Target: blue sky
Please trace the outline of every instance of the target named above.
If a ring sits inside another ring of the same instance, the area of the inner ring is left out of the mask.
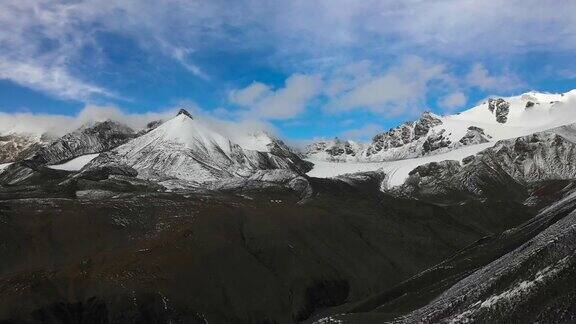
[[[462,110],[489,96],[516,94],[530,90],[561,92],[575,88],[576,78],[576,1],[553,1],[379,0],[260,1],[252,0],[219,1],[149,0],[102,1],[90,0],[49,1],[37,0],[4,0],[0,5],[0,118],[35,116],[35,122],[41,124],[43,119],[63,115],[86,119],[114,117],[142,120],[164,115],[183,105],[208,118],[272,129],[284,137],[295,141],[334,136],[368,139],[376,133],[416,117],[426,109],[445,115]],[[25,122],[25,117],[12,119]]]

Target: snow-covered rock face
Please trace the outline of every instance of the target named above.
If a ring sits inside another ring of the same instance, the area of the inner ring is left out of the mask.
[[[458,141],[463,145],[471,145],[485,143],[489,141],[490,140],[490,136],[485,134],[483,129],[475,126],[469,126],[467,131],[466,134]]]
[[[194,119],[192,115],[185,109],[180,109],[177,115],[183,115],[190,118],[190,119]]]
[[[307,146],[305,150],[305,155],[310,158],[327,161],[339,161],[354,160],[361,151],[364,146],[360,143],[336,138],[332,140],[317,141]]]
[[[496,144],[496,141],[520,137],[576,122],[576,90],[563,94],[549,94],[530,92],[519,96],[490,99],[479,105],[457,114],[445,116],[439,116],[426,112],[416,121],[405,123],[386,132],[376,135],[371,143],[353,155],[346,155],[345,159],[336,159],[355,164],[359,167],[347,168],[318,162],[334,162],[335,159],[328,155],[313,154],[316,150],[324,151],[327,146],[321,142],[313,144],[307,155],[310,160],[317,163],[315,168],[326,168],[348,172],[352,169],[365,170],[374,170],[378,168],[374,166],[377,162],[384,170],[391,161],[411,159],[409,164],[413,165],[417,159],[422,159],[422,163],[430,162],[429,156],[443,154],[469,147],[472,153],[477,153],[491,143]],[[321,170],[313,170],[312,175],[325,174],[333,176],[338,174]],[[366,168],[359,166],[363,163],[370,163]]]
[[[32,159],[35,162],[41,164],[59,164],[80,156],[102,152],[112,149],[124,143],[136,136],[133,130],[127,126],[111,121],[106,121],[97,123],[91,126],[85,126],[54,141],[36,153]]]
[[[446,130],[442,129],[438,133],[434,133],[430,134],[422,144],[422,152],[424,155],[437,150],[448,147],[452,144],[450,140],[444,136]]]
[[[141,129],[137,134],[137,136],[140,136],[145,134],[161,125],[164,122],[161,120],[155,120],[150,122],[149,122],[144,129]]]
[[[417,140],[428,134],[428,133],[432,127],[442,124],[442,121],[433,114],[429,112],[424,112],[418,120],[414,122],[410,122],[394,128],[386,132],[379,134],[374,137],[372,142],[365,152],[366,156],[376,155],[381,152],[393,148],[398,148]]]
[[[278,169],[287,169],[306,173],[310,168],[309,163],[303,161],[295,154],[288,150],[282,142],[267,138],[266,151],[245,149],[225,136],[207,126],[186,112],[180,112],[177,116],[145,134],[130,141],[107,153],[103,154],[88,164],[85,169],[100,167],[104,164],[113,163],[129,166],[137,171],[140,178],[159,180],[177,179],[199,183],[203,183],[235,177],[248,177],[257,170]]]
[[[439,195],[451,192],[467,193],[480,196],[486,194],[492,188],[499,188],[500,192],[504,192],[503,188],[509,187],[511,192],[516,184],[523,184],[546,180],[563,180],[576,178],[576,150],[576,125],[569,125],[543,132],[512,139],[499,141],[493,146],[462,160],[462,163],[450,160],[425,164],[417,167],[409,173],[409,177],[402,186],[391,191],[408,195]]]
[[[501,98],[497,98],[499,99],[489,99],[488,102],[488,108],[495,116],[497,122],[502,123],[506,123],[507,120],[507,116],[509,112],[510,104],[505,100]]]
[[[0,136],[0,163],[8,163],[23,160],[29,158],[40,149],[47,144],[48,139],[39,135],[29,134],[9,134]]]
[[[277,138],[263,131],[258,131],[254,132],[249,132],[245,134],[235,134],[234,141],[244,149],[249,150],[264,152],[269,152],[275,148],[280,147],[287,150],[291,150],[287,145]]]

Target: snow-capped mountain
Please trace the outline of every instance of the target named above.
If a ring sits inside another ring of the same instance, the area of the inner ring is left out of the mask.
[[[376,162],[406,159],[448,152],[466,146],[473,145],[526,135],[563,125],[576,122],[576,90],[563,94],[548,94],[531,92],[518,96],[503,98],[491,98],[481,104],[459,114],[444,116],[439,116],[429,112],[424,112],[417,120],[406,123],[374,136],[373,141],[360,150],[346,150],[338,155],[338,161]],[[328,152],[332,146],[320,141],[308,146],[307,153],[309,160],[334,161],[332,155]],[[341,143],[350,142],[341,139]]]
[[[571,124],[546,131],[511,139],[498,141],[495,145],[463,159],[461,163],[454,160],[447,160],[429,163],[418,166],[411,171],[403,185],[395,188],[391,188],[391,192],[412,196],[441,195],[446,195],[451,192],[460,194],[464,193],[479,196],[486,196],[491,191],[496,191],[500,196],[504,192],[513,192],[516,184],[527,184],[550,180],[567,180],[576,178],[576,166],[573,162],[576,158],[576,124]]]
[[[398,185],[403,183],[412,169],[423,164],[445,160],[461,161],[468,156],[495,145],[500,140],[516,138],[540,132],[576,122],[576,90],[563,94],[548,94],[532,92],[513,97],[489,99],[477,106],[458,114],[441,116],[426,112],[416,121],[405,123],[386,132],[376,135],[371,143],[361,150],[352,154],[342,153],[338,160],[348,163],[332,164],[322,143],[314,143],[308,148],[321,148],[316,150],[309,149],[308,159],[315,163],[315,168],[308,174],[314,176],[336,176],[348,173],[380,170],[388,174],[389,185]]]
[[[9,163],[29,158],[33,156],[36,152],[49,143],[50,139],[49,136],[37,134],[26,134],[10,133],[5,135],[0,135],[0,164],[5,163]]]
[[[291,151],[280,141],[275,140],[263,133],[250,136],[241,140],[242,146],[196,119],[185,110],[181,110],[178,115],[143,135],[136,138],[98,157],[88,164],[85,168],[89,169],[111,163],[126,165],[136,170],[140,178],[159,180],[177,179],[197,183],[202,183],[234,177],[246,177],[258,170],[275,169],[286,169],[304,173],[310,169],[311,164],[300,159],[300,157]]]
[[[34,319],[36,315],[57,316],[65,312],[88,314],[109,308],[121,313],[104,313],[104,319],[133,317],[140,309],[169,322],[172,311],[176,319],[203,313],[198,322],[231,318],[236,322],[264,321],[289,322],[312,322],[315,316],[327,316],[317,323],[370,321],[431,322],[470,319],[480,322],[519,322],[516,316],[536,307],[544,300],[550,303],[549,317],[534,316],[528,321],[561,322],[574,317],[574,312],[556,312],[556,305],[574,306],[574,298],[556,300],[558,288],[567,286],[572,297],[574,289],[573,253],[576,232],[573,227],[576,190],[576,128],[570,98],[561,97],[559,104],[537,95],[490,100],[462,114],[444,117],[428,114],[380,135],[368,146],[337,139],[309,147],[308,155],[325,156],[307,176],[303,176],[312,166],[279,140],[264,132],[226,134],[184,111],[163,123],[156,123],[135,134],[120,125],[98,124],[83,128],[56,141],[47,156],[65,163],[58,165],[37,164],[32,159],[0,166],[0,209],[8,226],[0,227],[3,248],[0,255],[9,268],[2,280],[8,294],[0,294],[0,320],[17,316]],[[76,288],[81,296],[90,296],[88,301],[62,299],[62,293],[79,272],[68,269],[81,269],[86,277]],[[150,291],[145,284],[160,269],[159,278],[181,278],[163,287],[149,305]],[[372,162],[366,156],[389,157],[408,147],[421,156],[400,160]],[[182,284],[218,302],[207,302],[182,295]],[[59,288],[42,303],[37,304],[38,285]],[[103,246],[114,246],[104,258],[94,257]],[[216,252],[220,254],[208,263],[197,257]],[[331,179],[317,179],[323,171],[325,176],[356,172]],[[295,286],[293,268],[302,269]],[[270,305],[262,308],[263,293]],[[227,285],[232,282],[248,282],[241,286]],[[230,293],[220,303],[223,289]],[[127,284],[118,286],[118,277]],[[103,300],[94,306],[90,300]],[[286,268],[287,260],[296,265]],[[106,292],[94,297],[93,291]]]
[[[164,122],[161,120],[155,120],[148,123],[147,123],[146,127],[137,132],[137,136],[140,136],[147,133],[152,130],[161,125]]]
[[[85,155],[103,152],[116,147],[128,141],[136,136],[135,132],[128,126],[109,120],[102,122],[97,122],[93,124],[84,126],[73,132],[67,134],[58,139],[53,141],[38,151],[30,160],[38,164],[57,164],[68,161],[74,158]]]
[[[264,132],[242,132],[234,134],[219,131],[182,110],[177,116],[163,123],[159,121],[152,122],[143,130],[135,131],[124,125],[109,121],[87,125],[48,144],[41,141],[39,137],[5,137],[4,145],[0,147],[0,162],[12,162],[27,159],[32,161],[31,167],[48,165],[52,169],[78,171],[89,163],[92,167],[108,163],[125,165],[135,169],[139,177],[149,179],[174,179],[203,183],[234,177],[249,178],[255,171],[275,169],[291,170],[299,174],[307,172],[309,176],[330,177],[350,173],[376,170],[386,173],[385,188],[402,185],[413,169],[426,163],[453,160],[460,162],[465,158],[493,146],[500,140],[516,138],[576,122],[576,90],[563,94],[547,94],[532,92],[513,97],[489,99],[475,107],[458,114],[441,116],[426,111],[417,119],[376,135],[370,144],[338,139],[317,142],[307,147],[305,153],[309,161],[303,161],[300,155],[278,139]]]
[[[349,140],[342,140],[338,138],[331,140],[327,140],[317,141],[307,146],[304,153],[307,157],[325,161],[353,161],[357,159],[357,155],[363,150],[365,145],[361,143]]]

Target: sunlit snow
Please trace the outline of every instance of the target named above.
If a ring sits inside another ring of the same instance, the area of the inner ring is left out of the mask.
[[[381,162],[330,162],[310,159],[309,161],[315,163],[314,168],[306,174],[312,177],[328,178],[351,173],[373,171],[381,171],[387,174],[385,187],[392,187],[400,185],[406,180],[410,171],[420,165],[432,162],[436,162],[446,160],[455,160],[460,161],[466,157],[477,153],[482,150],[492,146],[495,143],[484,143],[458,149],[442,154],[433,155],[410,159]]]
[[[409,172],[419,165],[446,160],[455,160],[460,161],[464,158],[492,146],[499,140],[509,139],[527,135],[576,122],[576,90],[563,94],[552,94],[529,92],[518,96],[503,98],[511,104],[506,123],[497,122],[494,115],[488,108],[487,103],[483,103],[461,113],[447,116],[436,116],[441,120],[442,124],[432,127],[429,134],[434,134],[444,129],[451,143],[457,143],[466,134],[468,127],[473,126],[482,128],[486,134],[490,136],[490,142],[457,148],[445,153],[413,158],[416,153],[421,154],[412,146],[421,145],[415,142],[410,144],[381,151],[368,157],[362,150],[355,156],[346,157],[347,162],[329,162],[330,157],[323,152],[312,154],[308,160],[316,165],[307,175],[315,177],[333,177],[350,173],[372,171],[382,171],[387,174],[386,187],[401,185],[406,180]],[[527,102],[532,102],[534,106],[527,108]]]
[[[2,163],[4,164],[0,164],[0,172],[1,172],[13,163]]]
[[[80,156],[69,161],[65,163],[57,165],[53,165],[49,166],[48,167],[53,169],[71,171],[77,171],[81,169],[87,164],[99,155],[99,153],[95,153],[97,154],[91,154]]]

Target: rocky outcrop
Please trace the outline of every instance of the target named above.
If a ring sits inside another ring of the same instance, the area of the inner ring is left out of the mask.
[[[9,134],[0,136],[0,164],[20,161],[31,157],[43,147],[47,144],[50,139],[46,136],[39,136],[28,134]]]
[[[145,134],[149,132],[162,124],[164,122],[161,120],[156,120],[148,123],[144,129],[140,130],[137,134],[137,136],[140,136]]]
[[[336,144],[326,150],[326,152],[332,156],[337,156],[341,155],[346,154],[346,155],[355,156],[356,153],[348,141],[341,141],[337,139]]]
[[[460,140],[455,139],[453,132],[461,132],[451,125],[444,125],[442,120],[437,116],[429,112],[424,112],[418,120],[406,123],[375,136],[370,144],[361,149],[357,143],[338,139],[331,141],[322,141],[313,143],[306,148],[306,155],[310,158],[333,162],[340,161],[375,162],[414,158],[430,155],[444,153],[464,146],[485,143],[491,140],[491,136],[485,133],[482,128],[470,125]]]
[[[179,115],[183,115],[189,117],[190,119],[194,119],[191,113],[190,113],[185,109],[180,109],[178,113],[176,114]]]
[[[389,149],[392,148],[397,148],[417,140],[428,134],[429,130],[433,127],[442,124],[442,121],[430,112],[424,112],[417,121],[405,123],[386,132],[378,134],[373,138],[372,142],[366,151],[366,155],[370,156]]]
[[[425,155],[430,153],[439,149],[448,147],[451,143],[451,141],[445,137],[445,130],[443,129],[436,133],[432,134],[428,136],[422,145],[422,153]]]
[[[313,166],[313,163],[303,160],[300,154],[291,149],[291,148],[282,141],[276,138],[271,138],[271,142],[267,146],[270,152],[258,152],[266,157],[266,160],[273,162],[268,169],[285,169],[292,170],[299,173],[305,173],[311,170]],[[278,163],[282,161],[285,163]]]
[[[456,174],[461,168],[459,163],[457,161],[447,160],[445,161],[433,162],[423,165],[417,167],[408,174],[411,175],[417,175],[421,178],[433,177],[437,178],[443,176]]]
[[[496,119],[497,122],[502,123],[506,123],[508,112],[509,114],[510,103],[505,100],[501,98],[497,98],[499,99],[489,99],[488,102],[488,109],[495,115]]]
[[[519,188],[525,185],[539,181],[554,180],[563,180],[576,178],[576,148],[573,135],[576,129],[568,126],[564,126],[553,130],[508,140],[498,141],[496,145],[464,159],[462,165],[456,161],[446,161],[439,163],[431,163],[418,167],[411,172],[404,185],[390,190],[397,194],[421,197],[425,196],[444,195],[450,192],[475,196],[489,196],[493,193],[500,195],[506,194],[515,195],[519,194]]]
[[[489,141],[490,136],[485,134],[483,129],[479,127],[474,126],[470,126],[467,131],[465,135],[459,140],[459,143],[465,146],[467,145],[471,145],[485,143]]]
[[[442,121],[429,111],[425,111],[421,116],[420,119],[417,120],[414,125],[414,137],[417,139],[427,134],[430,129],[435,126],[442,124]]]
[[[318,141],[311,144],[306,147],[304,153],[306,157],[331,161],[345,161],[356,157],[362,152],[362,145],[352,141],[339,139],[337,136],[334,140],[328,140]]]

